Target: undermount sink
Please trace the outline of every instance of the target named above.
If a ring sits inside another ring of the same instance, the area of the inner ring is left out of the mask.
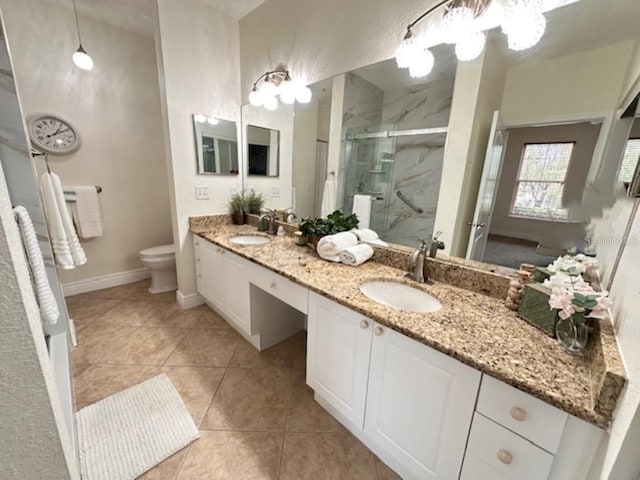
[[[383,281],[371,281],[361,284],[360,291],[366,296],[372,300],[383,305],[400,310],[422,313],[439,311],[442,306],[440,302],[429,294],[421,290],[405,284],[393,281]]]
[[[267,236],[248,234],[244,234],[242,235],[236,235],[229,240],[233,243],[240,245],[262,245],[271,241]]]

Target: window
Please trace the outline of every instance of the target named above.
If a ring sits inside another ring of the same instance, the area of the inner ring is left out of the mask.
[[[562,220],[568,217],[567,210],[562,207],[562,202],[567,172],[575,143],[564,143],[525,144],[523,151],[520,168],[517,178],[511,210],[511,215],[556,220]]]
[[[618,180],[628,184],[632,182],[633,178],[640,155],[640,139],[629,139],[626,145],[621,166],[618,173]]]

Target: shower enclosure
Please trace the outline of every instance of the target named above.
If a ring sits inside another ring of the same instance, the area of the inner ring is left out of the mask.
[[[397,130],[391,125],[382,125],[378,128],[354,129],[347,130],[344,145],[344,177],[342,205],[345,212],[352,212],[354,194],[368,195],[372,197],[370,228],[378,232],[382,239],[391,243],[415,245],[419,238],[430,238],[433,233],[447,132],[447,127]]]

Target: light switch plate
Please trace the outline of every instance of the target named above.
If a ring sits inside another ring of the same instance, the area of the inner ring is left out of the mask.
[[[280,198],[280,187],[272,187],[271,192],[271,198]]]
[[[208,200],[209,198],[209,189],[207,185],[196,185],[195,188],[195,196],[196,200]]]

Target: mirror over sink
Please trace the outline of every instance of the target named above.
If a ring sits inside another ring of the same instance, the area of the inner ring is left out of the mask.
[[[433,71],[424,78],[413,78],[392,59],[329,78],[310,86],[314,96],[309,104],[281,105],[275,112],[259,109],[262,123],[255,123],[256,107],[243,105],[242,124],[275,124],[294,133],[281,139],[281,173],[276,183],[259,184],[251,177],[245,178],[245,186],[265,193],[267,208],[293,208],[298,218],[325,216],[322,200],[326,182],[335,182],[335,201],[332,206],[349,214],[355,210],[362,222],[389,244],[416,248],[420,238],[428,240],[440,231],[447,255],[517,268],[523,263],[546,265],[571,248],[590,251],[593,236],[586,226],[614,202],[617,194],[637,191],[637,129],[630,129],[634,118],[620,118],[624,108],[620,95],[638,34],[625,12],[636,7],[624,1],[612,12],[600,0],[583,0],[546,12],[547,29],[538,46],[520,53],[509,49],[500,28],[488,31],[485,51],[477,60],[459,62],[450,44],[431,48],[435,61]],[[613,143],[612,131],[627,128],[624,142]],[[604,25],[597,22],[605,14],[611,21]]]
[[[194,114],[193,119],[197,157],[197,174],[237,175],[239,171],[237,131],[236,123],[202,114]]]

